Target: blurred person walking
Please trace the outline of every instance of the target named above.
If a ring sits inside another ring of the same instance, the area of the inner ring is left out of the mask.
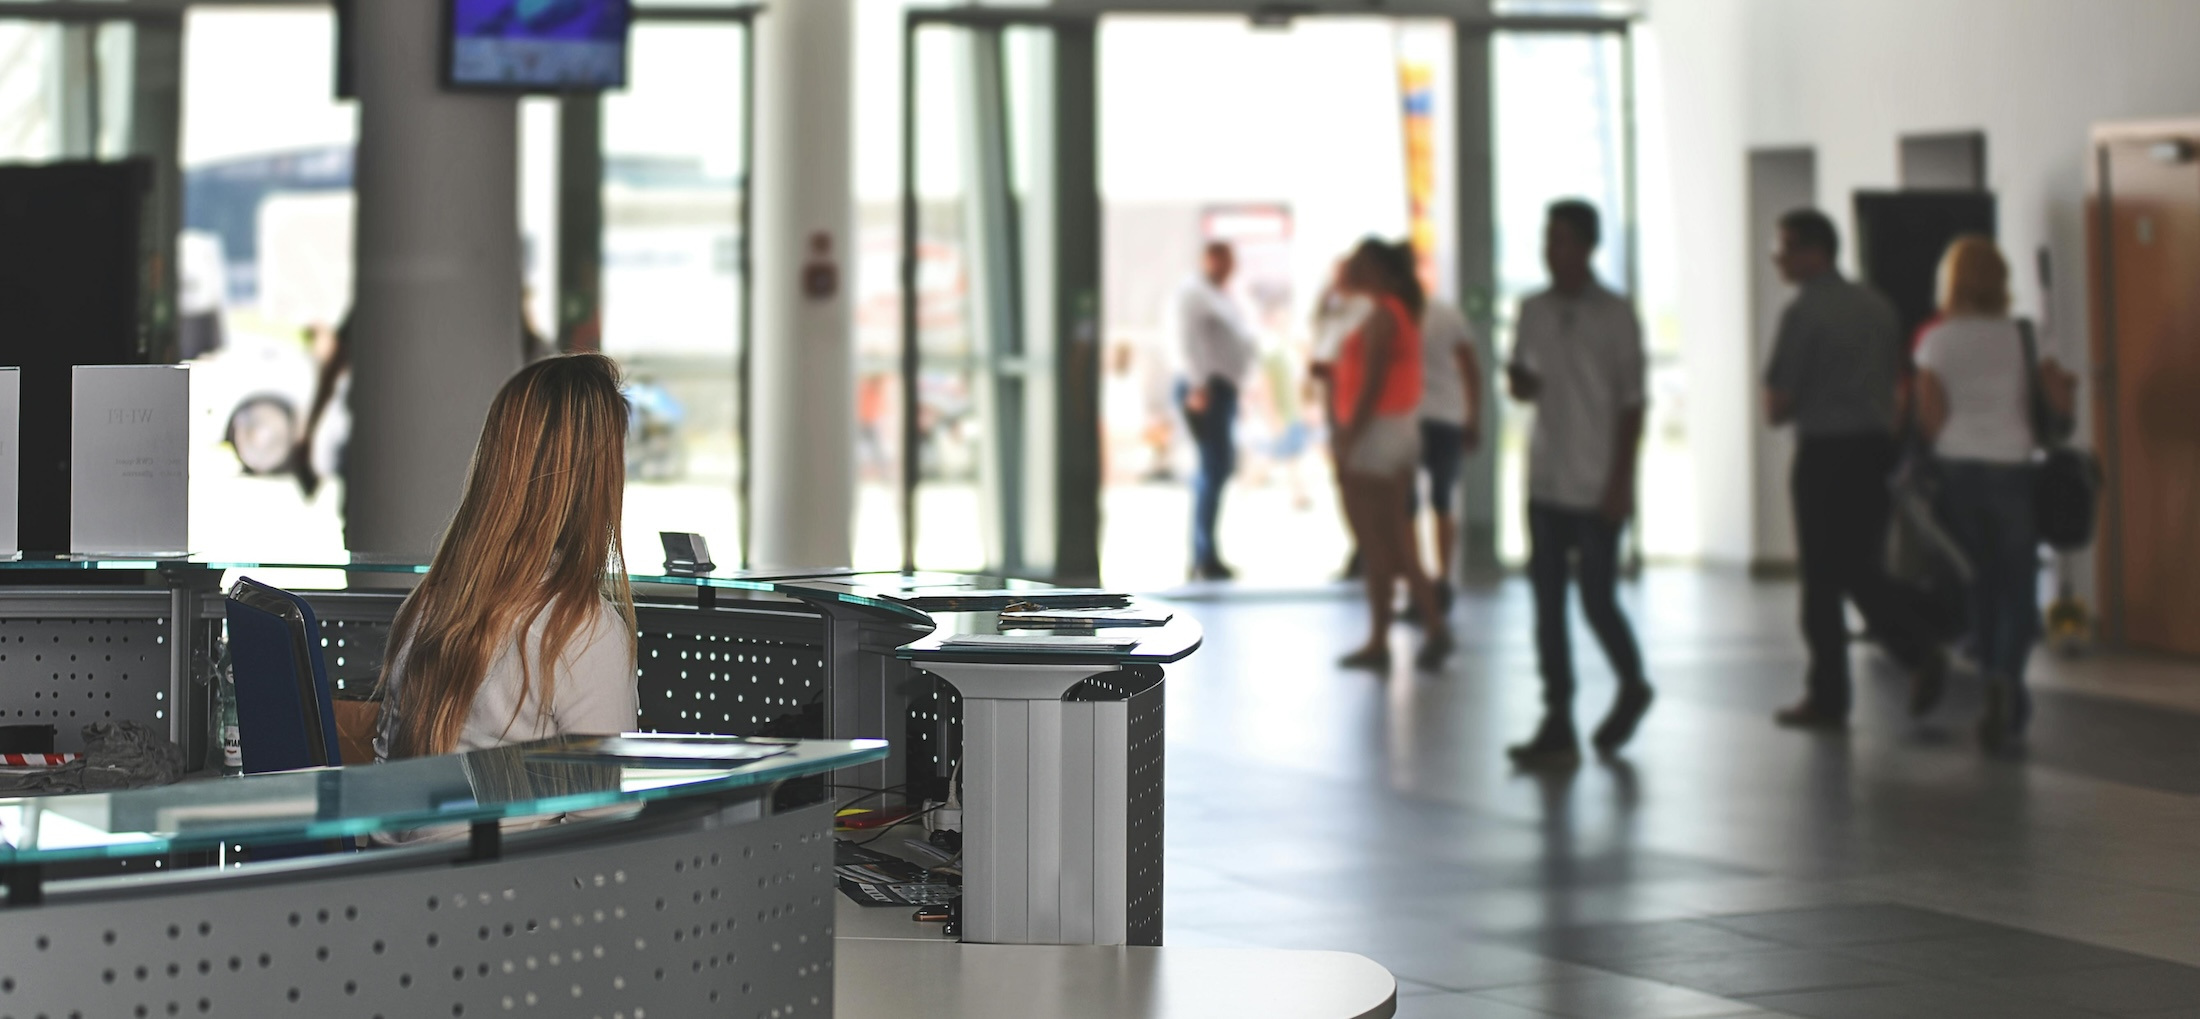
[[[1595,277],[1590,261],[1602,236],[1596,208],[1580,200],[1563,200],[1548,206],[1544,251],[1551,287],[1521,303],[1508,381],[1514,399],[1537,405],[1529,458],[1531,577],[1535,593],[1537,641],[1545,698],[1545,716],[1530,741],[1508,748],[1513,761],[1527,768],[1577,764],[1580,753],[1573,717],[1574,685],[1567,602],[1570,574],[1578,576],[1583,609],[1619,682],[1619,693],[1592,738],[1598,752],[1614,753],[1631,739],[1654,698],[1633,632],[1616,599],[1620,535],[1634,513],[1636,470],[1645,411],[1645,357],[1638,318],[1630,301],[1604,287]]]
[[[2034,519],[2032,457],[2036,448],[2072,417],[2076,380],[2052,358],[2036,361],[2030,323],[2009,318],[2008,265],[1991,240],[1974,234],[1953,241],[1940,267],[1940,322],[1923,335],[1917,350],[1917,423],[1934,450],[1940,486],[1939,513],[1971,561],[1970,620],[1987,698],[1979,735],[1990,749],[2020,741],[2030,716],[2025,664],[2039,633],[2038,579],[2040,542]]]
[[[1229,580],[1235,573],[1221,560],[1215,535],[1224,488],[1236,466],[1234,427],[1238,411],[1240,388],[1257,355],[1257,341],[1236,304],[1224,290],[1235,267],[1234,251],[1226,242],[1214,241],[1204,247],[1201,272],[1186,280],[1176,296],[1175,309],[1184,376],[1178,383],[1178,401],[1196,445],[1198,458],[1192,527],[1192,575],[1199,580]]]
[[[1476,351],[1477,338],[1462,312],[1450,303],[1431,298],[1421,322],[1424,360],[1422,397],[1420,409],[1421,471],[1427,479],[1427,498],[1434,520],[1435,567],[1431,574],[1439,610],[1448,615],[1454,595],[1450,576],[1457,553],[1458,521],[1454,507],[1464,457],[1478,449],[1481,432],[1482,373]]]
[[[1311,320],[1313,338],[1306,387],[1309,398],[1321,407],[1325,433],[1333,438],[1328,444],[1333,475],[1341,494],[1343,483],[1341,465],[1336,459],[1334,437],[1338,427],[1334,412],[1335,394],[1334,365],[1345,341],[1367,317],[1371,307],[1370,299],[1348,286],[1347,275],[1352,256],[1348,255],[1334,262],[1330,279],[1317,299]],[[1353,545],[1339,574],[1343,580],[1363,579],[1360,549]]]
[[[1404,580],[1426,633],[1415,663],[1425,669],[1438,668],[1454,647],[1431,586],[1414,553],[1409,495],[1419,457],[1418,409],[1422,390],[1421,317],[1425,304],[1410,248],[1370,238],[1356,248],[1342,275],[1345,289],[1371,300],[1368,316],[1342,341],[1332,366],[1331,409],[1336,426],[1334,449],[1347,516],[1361,555],[1371,627],[1367,643],[1340,661],[1346,667],[1386,670],[1390,662],[1388,637],[1397,582]]]
[[[1913,674],[1911,712],[1921,715],[1937,704],[1944,686],[1945,656],[1914,615],[1904,613],[1883,566],[1890,515],[1889,476],[1898,461],[1897,400],[1908,357],[1896,310],[1882,295],[1843,278],[1834,265],[1840,241],[1831,220],[1814,209],[1797,209],[1781,217],[1774,260],[1783,278],[1800,290],[1783,312],[1764,381],[1766,413],[1773,426],[1792,424],[1798,437],[1790,484],[1802,575],[1801,625],[1811,654],[1804,699],[1774,716],[1781,726],[1827,730],[1845,726],[1852,701],[1844,600],[1855,604],[1886,652]]]

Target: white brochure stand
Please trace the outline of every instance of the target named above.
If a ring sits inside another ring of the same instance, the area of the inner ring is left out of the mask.
[[[19,529],[20,435],[20,396],[21,368],[0,368],[0,559],[13,558],[21,552]]]
[[[76,553],[147,555],[182,555],[188,544],[189,375],[186,367],[173,365],[79,366],[73,369],[70,550]]]

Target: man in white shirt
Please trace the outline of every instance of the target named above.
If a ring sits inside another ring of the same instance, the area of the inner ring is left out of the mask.
[[[1198,452],[1192,537],[1192,574],[1199,580],[1226,580],[1235,575],[1219,557],[1215,535],[1223,489],[1235,467],[1234,428],[1241,383],[1257,354],[1257,341],[1225,287],[1234,269],[1234,252],[1226,242],[1213,241],[1204,248],[1201,272],[1186,281],[1175,299],[1178,336],[1185,373],[1179,384],[1179,400]]]
[[[1601,234],[1596,208],[1576,199],[1550,205],[1545,234],[1545,259],[1553,286],[1522,303],[1508,375],[1513,398],[1538,405],[1529,458],[1531,575],[1535,591],[1539,659],[1547,713],[1531,741],[1508,749],[1515,762],[1528,768],[1578,764],[1580,753],[1572,716],[1573,686],[1566,590],[1576,557],[1584,611],[1620,682],[1620,693],[1592,739],[1599,752],[1610,754],[1627,743],[1653,699],[1635,639],[1616,599],[1620,533],[1634,512],[1635,474],[1645,410],[1645,362],[1639,322],[1630,301],[1602,287],[1589,264]]]
[[[1432,576],[1441,610],[1448,613],[1453,596],[1449,575],[1457,552],[1458,522],[1453,508],[1464,456],[1479,447],[1482,376],[1475,348],[1476,338],[1462,311],[1450,304],[1433,298],[1427,302],[1422,321],[1423,385],[1420,414],[1422,470],[1428,481],[1428,501],[1434,515],[1437,558]]]

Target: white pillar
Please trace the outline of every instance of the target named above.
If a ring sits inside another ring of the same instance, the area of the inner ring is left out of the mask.
[[[438,73],[440,0],[375,0],[355,5],[360,126],[356,162],[356,275],[351,346],[353,428],[347,453],[346,540],[353,552],[426,557],[457,506],[474,443],[495,390],[521,365],[520,260],[517,215],[517,99],[445,92]]]
[[[855,481],[854,356],[851,291],[855,240],[852,189],[854,0],[804,0],[773,5],[758,17],[754,245],[756,324],[752,368],[751,466],[751,561],[758,565],[840,565],[850,563]],[[825,297],[804,289],[815,238],[823,235],[838,275],[837,287]]]

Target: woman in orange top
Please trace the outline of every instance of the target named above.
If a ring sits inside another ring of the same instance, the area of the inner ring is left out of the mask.
[[[1334,364],[1331,394],[1336,456],[1347,516],[1361,552],[1372,626],[1368,643],[1342,660],[1346,667],[1385,669],[1390,662],[1388,637],[1396,582],[1405,580],[1427,637],[1415,660],[1421,668],[1437,668],[1453,649],[1451,638],[1413,544],[1410,492],[1419,458],[1418,408],[1422,387],[1421,318],[1424,300],[1411,248],[1370,238],[1359,245],[1346,265],[1343,285],[1369,298],[1373,309],[1343,344]]]

